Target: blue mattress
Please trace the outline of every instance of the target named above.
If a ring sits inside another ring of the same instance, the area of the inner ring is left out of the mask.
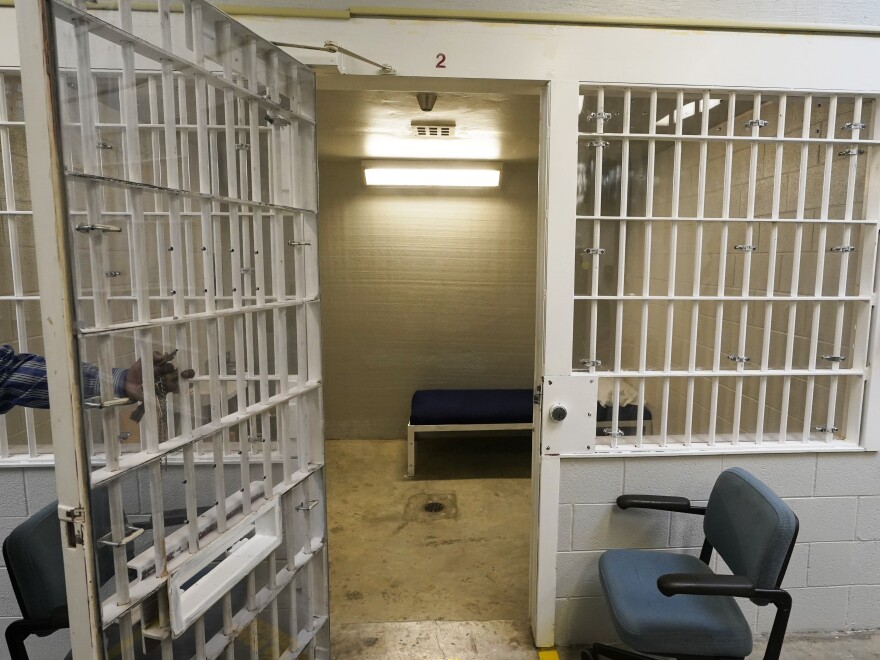
[[[531,423],[533,413],[533,392],[529,389],[495,389],[491,390],[421,390],[414,393],[412,400],[410,425]],[[619,421],[637,421],[638,406],[631,404],[619,407]],[[612,409],[597,403],[597,422],[608,422],[612,420]],[[647,421],[652,419],[651,411],[645,407],[643,419]]]
[[[414,393],[412,401],[410,424],[416,425],[532,423],[533,407],[533,391],[529,389],[498,389],[496,390],[421,390]]]

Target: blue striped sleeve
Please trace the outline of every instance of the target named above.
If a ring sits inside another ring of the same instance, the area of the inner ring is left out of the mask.
[[[15,406],[38,408],[49,408],[49,401],[45,359],[41,356],[27,353],[16,354],[11,345],[0,345],[0,414],[6,413]],[[82,377],[83,397],[88,398],[100,395],[98,368],[92,364],[82,363]],[[125,397],[125,380],[129,369],[113,369],[113,386],[115,397]]]

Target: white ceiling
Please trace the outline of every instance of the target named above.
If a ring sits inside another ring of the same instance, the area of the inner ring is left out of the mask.
[[[512,85],[513,91],[505,93],[495,89],[486,92],[438,91],[433,111],[423,112],[419,107],[415,91],[388,90],[326,89],[319,74],[318,109],[318,149],[320,158],[354,159],[387,158],[437,158],[518,161],[536,160],[538,152],[539,112],[539,99],[534,90]],[[411,134],[412,120],[455,120],[455,135],[451,137],[416,137]],[[411,81],[407,85],[418,91],[422,91]]]

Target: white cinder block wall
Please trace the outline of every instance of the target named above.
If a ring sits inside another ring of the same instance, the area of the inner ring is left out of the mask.
[[[562,459],[557,566],[556,644],[565,645],[615,639],[598,579],[597,562],[604,549],[623,547],[662,549],[698,554],[703,541],[701,517],[652,511],[620,511],[614,503],[618,496],[627,492],[686,496],[696,502],[705,502],[719,473],[730,466],[742,466],[766,482],[790,505],[800,519],[800,532],[783,587],[791,590],[794,603],[789,629],[793,632],[876,629],[880,624],[880,456],[868,454],[753,455],[659,458]],[[756,633],[769,633],[775,611],[771,607],[759,608],[744,600],[742,606]]]

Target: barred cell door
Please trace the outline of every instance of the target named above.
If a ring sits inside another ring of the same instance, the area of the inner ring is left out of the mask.
[[[37,0],[17,6],[37,242],[44,247],[39,266],[71,639],[75,657],[328,658],[329,645],[317,228],[314,75],[310,70],[202,0],[96,3],[79,0]]]

